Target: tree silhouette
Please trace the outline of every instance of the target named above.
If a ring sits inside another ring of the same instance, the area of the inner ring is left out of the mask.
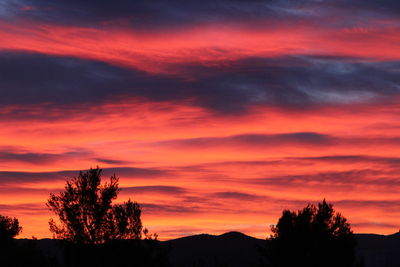
[[[56,195],[51,193],[47,204],[48,208],[52,211],[59,217],[60,226],[52,219],[49,220],[50,230],[56,237],[77,243],[88,244],[101,244],[112,240],[129,239],[140,239],[142,234],[141,209],[139,204],[130,200],[120,205],[112,205],[112,201],[116,198],[119,191],[118,184],[118,179],[115,175],[111,176],[109,183],[101,184],[101,169],[91,169],[85,172],[80,172],[79,176],[67,181],[64,191]]]
[[[2,243],[10,241],[22,231],[22,227],[19,226],[19,222],[18,219],[0,215],[0,242]]]
[[[332,205],[323,200],[317,207],[309,204],[304,208],[297,212],[286,210],[283,213],[276,226],[271,226],[272,235],[267,241],[267,259],[269,262],[269,266],[280,267],[293,266],[322,267],[320,266],[328,267],[339,266],[343,267],[354,266],[356,241],[350,226],[346,219],[339,213],[335,212]]]

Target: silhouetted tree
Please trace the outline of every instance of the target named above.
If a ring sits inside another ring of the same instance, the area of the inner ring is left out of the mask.
[[[18,219],[0,215],[0,241],[1,243],[10,241],[22,231],[22,227],[19,226],[19,222]]]
[[[350,226],[346,219],[339,213],[335,212],[332,205],[323,200],[317,207],[309,204],[304,208],[297,212],[286,210],[283,213],[276,226],[271,226],[272,235],[267,241],[267,257],[270,266],[279,267],[293,266],[322,267],[340,266],[343,267],[354,266],[356,241]]]
[[[56,237],[77,243],[88,244],[98,244],[105,243],[112,240],[129,239],[140,239],[142,234],[141,209],[138,203],[129,200],[123,204],[117,205],[112,205],[112,201],[116,198],[119,191],[118,184],[118,178],[114,175],[110,177],[109,183],[101,184],[101,168],[91,169],[85,172],[80,172],[79,176],[67,181],[64,191],[56,195],[51,193],[47,204],[48,208],[59,216],[60,226],[52,219],[49,221],[50,231],[54,233]]]

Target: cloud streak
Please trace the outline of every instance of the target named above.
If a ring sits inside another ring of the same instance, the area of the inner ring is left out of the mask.
[[[126,69],[95,61],[71,58],[11,52],[0,52],[0,70],[2,74],[0,89],[3,93],[0,103],[11,107],[15,106],[45,104],[47,108],[64,108],[69,113],[73,112],[77,114],[86,111],[81,109],[83,105],[97,112],[103,103],[118,102],[125,98],[140,99],[152,102],[173,102],[188,103],[214,111],[226,113],[240,113],[253,106],[269,106],[294,109],[317,107],[326,104],[359,104],[385,100],[389,101],[391,97],[398,95],[400,80],[397,74],[399,62],[379,62],[359,63],[342,61],[334,58],[330,59],[299,56],[275,58],[251,58],[229,62],[225,67],[219,67],[181,64],[182,73],[177,75],[149,74],[139,70]],[[18,109],[13,108],[2,116],[27,116],[33,111],[22,107]],[[42,112],[38,115],[46,117],[46,113]],[[61,112],[59,117],[66,113]]]
[[[28,172],[6,171],[0,171],[0,185],[4,186],[5,185],[15,184],[30,183],[43,182],[60,181],[77,176],[80,170],[67,170],[69,171],[46,172]],[[167,173],[167,171],[160,169],[143,168],[125,167],[116,167],[114,168],[103,168],[102,176],[108,177],[115,174],[118,174],[118,176],[133,177],[142,177],[146,178],[151,177],[158,177]]]
[[[298,145],[323,146],[335,144],[336,138],[322,134],[310,132],[300,132],[298,133],[270,134],[250,134],[222,137],[208,137],[188,139],[172,140],[160,142],[159,145],[164,145],[176,147],[189,148],[198,147],[196,148],[205,147],[221,147],[250,146],[263,147],[280,146],[297,144]]]
[[[152,185],[154,186],[141,186],[127,187],[123,187],[121,188],[124,192],[136,194],[143,194],[152,193],[161,194],[176,195],[180,195],[186,193],[187,191],[185,188],[176,186],[156,185]]]
[[[21,152],[14,152],[0,151],[0,162],[20,162],[32,164],[36,165],[41,164],[52,163],[63,160],[69,160],[73,158],[85,157],[92,154],[87,151],[73,151],[61,153],[43,153]]]

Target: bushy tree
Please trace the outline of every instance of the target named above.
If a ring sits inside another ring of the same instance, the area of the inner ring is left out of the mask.
[[[140,239],[142,234],[141,209],[138,203],[130,201],[117,205],[113,205],[112,201],[116,199],[119,191],[118,184],[118,179],[115,175],[111,176],[108,183],[101,184],[101,169],[91,169],[85,172],[80,172],[79,176],[67,181],[64,191],[56,195],[51,193],[47,204],[48,208],[58,216],[60,224],[58,224],[52,219],[49,220],[50,230],[58,238],[68,240],[75,243],[92,244],[98,244],[105,243],[112,240],[129,239]]]
[[[22,229],[23,228],[19,226],[19,220],[15,218],[11,218],[7,216],[0,215],[0,242],[6,242],[11,240],[16,236],[21,233]]]
[[[350,226],[346,219],[341,214],[334,211],[333,206],[324,201],[316,206],[310,204],[301,210],[297,212],[285,210],[276,225],[271,227],[272,235],[268,240],[267,253],[267,258],[270,262],[269,266],[280,267],[298,266],[311,267],[328,267],[339,266],[343,267],[354,266],[355,252],[356,241]]]

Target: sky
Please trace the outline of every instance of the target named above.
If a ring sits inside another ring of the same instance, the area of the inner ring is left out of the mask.
[[[90,1],[68,0],[0,0],[0,214],[18,218],[23,229],[21,237],[52,238],[48,225],[49,218],[57,218],[44,206],[51,193],[60,193],[67,179],[78,175],[79,171],[98,166],[103,169],[103,182],[115,173],[119,178],[121,191],[116,202],[135,200],[143,207],[142,220],[151,233],[157,232],[161,240],[202,233],[219,234],[229,231],[238,231],[260,238],[268,238],[270,225],[275,224],[284,209],[296,210],[325,199],[348,220],[356,233],[390,234],[399,231],[400,222],[400,2],[396,0],[216,0]]]

